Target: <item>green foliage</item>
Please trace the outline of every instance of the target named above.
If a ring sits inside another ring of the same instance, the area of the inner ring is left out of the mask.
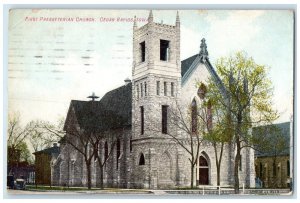
[[[220,79],[211,78],[209,82],[207,96],[214,106],[219,109],[221,113],[215,117],[221,125],[216,127],[217,129],[216,133],[209,134],[209,138],[222,143],[223,139],[219,139],[224,135],[224,140],[230,142],[235,144],[236,153],[234,163],[235,163],[234,168],[235,193],[239,193],[239,164],[241,160],[241,150],[246,147],[253,147],[255,139],[252,136],[250,131],[253,126],[269,124],[278,118],[278,113],[272,109],[272,91],[271,82],[267,77],[267,66],[256,64],[252,57],[249,58],[244,52],[237,52],[236,54],[227,58],[220,58],[215,65]]]
[[[8,161],[9,165],[12,164],[16,164],[20,162],[26,162],[30,164],[34,163],[33,162],[33,157],[29,149],[28,148],[28,144],[27,146],[26,142],[20,142],[16,147],[8,146]]]
[[[27,162],[31,164],[33,164],[33,158],[31,153],[29,149],[27,144],[24,142],[23,142],[19,144],[18,148],[21,152],[20,156],[20,160],[21,162],[23,161]]]
[[[221,126],[221,132],[225,133],[225,137],[232,139],[235,136],[241,136],[246,143],[251,144],[250,142],[253,141],[249,135],[249,129],[254,126],[270,123],[278,118],[277,112],[273,110],[272,105],[273,90],[271,81],[267,76],[267,66],[256,64],[252,57],[248,57],[244,52],[238,52],[234,55],[227,58],[221,58],[217,61],[216,66],[217,72],[223,84],[217,83],[212,77],[209,82],[207,95],[209,99],[215,107],[224,112],[223,114],[219,114]],[[220,85],[223,85],[225,92],[220,91]],[[237,123],[239,126],[239,135],[237,135]]]

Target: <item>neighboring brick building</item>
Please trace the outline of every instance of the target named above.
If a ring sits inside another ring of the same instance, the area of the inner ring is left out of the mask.
[[[107,93],[98,101],[71,101],[65,124],[66,136],[71,136],[70,129],[74,128],[83,133],[91,128],[95,128],[94,133],[101,133],[101,123],[107,122],[108,117],[103,116],[103,111],[110,111],[115,123],[111,129],[107,140],[102,140],[100,150],[106,151],[112,144],[111,140],[117,140],[117,144],[105,167],[104,181],[105,187],[148,188],[173,188],[177,186],[189,186],[191,176],[189,154],[170,137],[165,132],[170,131],[178,132],[178,137],[183,136],[184,132],[171,127],[167,119],[169,110],[177,103],[182,107],[182,112],[188,112],[190,106],[202,103],[204,98],[200,98],[196,82],[201,82],[205,84],[211,76],[218,83],[220,80],[209,60],[205,39],[202,40],[200,52],[180,62],[180,22],[178,13],[175,26],[161,23],[155,23],[151,11],[146,25],[138,28],[135,20],[133,27],[133,57],[132,82],[126,81],[125,85]],[[61,185],[86,186],[86,169],[82,155],[66,142],[62,142],[60,147],[62,152],[52,163],[52,179],[54,184]],[[199,158],[199,163],[196,168],[194,177],[199,185],[217,185],[217,174],[214,151],[211,143],[203,142]],[[239,174],[240,182],[249,187],[255,187],[254,153],[253,149],[243,149]],[[221,186],[234,185],[234,157],[235,153],[233,145],[225,145],[223,154],[221,176]],[[96,160],[92,164],[92,186],[98,186],[99,173]],[[154,128],[159,128],[159,132],[153,132]]]
[[[57,145],[56,143],[52,146],[54,147],[47,148],[43,150],[32,153],[35,155],[35,184],[42,185],[51,185],[51,159],[57,157],[60,151],[60,149]]]
[[[269,133],[270,127],[275,127],[278,131],[280,137],[270,136],[272,145],[273,149],[269,150],[261,151],[255,151],[255,162],[256,176],[261,180],[263,184],[262,186],[266,188],[283,188],[290,187],[289,183],[290,179],[290,147],[289,149],[290,141],[290,122],[284,122],[286,123],[275,124],[271,126],[270,125],[253,128],[253,135],[255,136],[259,131]],[[275,138],[276,142],[273,142]]]

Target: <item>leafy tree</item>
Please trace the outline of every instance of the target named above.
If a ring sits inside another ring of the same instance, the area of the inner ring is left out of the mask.
[[[32,164],[33,162],[32,155],[29,149],[27,144],[25,143],[27,142],[22,142],[18,147],[18,148],[21,152],[20,157],[20,161],[23,162],[27,162],[28,164]]]
[[[225,143],[230,142],[230,129],[228,129],[228,125],[224,125],[227,120],[227,114],[222,105],[215,100],[214,101],[209,92],[211,87],[207,88],[202,82],[197,85],[201,89],[205,88],[208,93],[202,96],[202,103],[199,109],[198,116],[203,124],[202,125],[204,129],[202,133],[203,135],[203,139],[211,143],[214,149],[214,153],[216,158],[215,162],[217,170],[217,185],[220,185],[220,179],[221,165],[224,148]],[[215,85],[214,83],[214,88],[218,88]]]
[[[232,56],[219,59],[216,64],[217,71],[221,81],[216,82],[212,80],[209,85],[210,87],[211,98],[218,103],[221,104],[228,114],[225,121],[228,126],[227,127],[232,133],[230,137],[231,142],[235,144],[236,153],[234,163],[234,185],[235,193],[239,193],[239,164],[241,160],[241,150],[244,148],[251,147],[255,144],[250,132],[250,129],[254,126],[270,123],[278,118],[277,112],[272,109],[272,93],[271,82],[267,77],[267,66],[256,64],[253,58],[247,57],[245,53],[239,52]],[[222,85],[224,89],[216,88]]]

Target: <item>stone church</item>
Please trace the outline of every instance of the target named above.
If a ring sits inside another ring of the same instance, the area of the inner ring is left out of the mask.
[[[64,128],[66,136],[74,140],[78,138],[72,136],[69,129],[74,128],[83,134],[93,127],[95,133],[101,133],[101,125],[111,126],[105,130],[106,136],[101,140],[99,149],[101,156],[108,159],[105,164],[103,177],[105,187],[140,188],[166,188],[185,187],[190,185],[191,173],[190,155],[182,146],[178,144],[172,136],[181,139],[187,139],[185,132],[171,125],[169,117],[172,108],[177,105],[184,116],[189,117],[188,111],[191,106],[196,106],[204,101],[199,95],[199,88],[196,84],[201,82],[205,85],[210,78],[219,83],[220,80],[209,60],[205,39],[201,40],[200,52],[180,62],[180,19],[177,11],[175,25],[169,25],[155,22],[151,10],[146,24],[139,28],[135,20],[133,26],[133,53],[132,80],[126,79],[124,85],[105,94],[99,101],[95,101],[96,97],[92,96],[92,101],[71,100]],[[51,177],[53,185],[87,186],[87,170],[83,155],[66,141],[62,139],[60,143],[60,155],[51,162],[52,172]],[[202,142],[197,164],[194,171],[194,182],[198,185],[217,185],[217,173],[214,150],[211,144],[207,142]],[[242,159],[239,170],[240,183],[251,188],[255,186],[254,152],[250,149],[243,149],[242,154]],[[233,168],[235,151],[234,146],[228,144],[224,148],[221,170],[221,186],[232,186],[234,182]],[[92,158],[91,169],[92,186],[99,186],[99,169],[97,160]],[[110,113],[108,117],[102,114],[103,109]],[[193,114],[189,121],[193,123]]]

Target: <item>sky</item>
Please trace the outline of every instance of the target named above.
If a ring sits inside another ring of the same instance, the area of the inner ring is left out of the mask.
[[[8,114],[19,112],[23,124],[36,119],[46,120],[54,122],[66,115],[71,100],[88,100],[87,97],[93,93],[101,97],[107,92],[124,84],[124,78],[131,78],[132,68],[132,18],[137,15],[138,26],[145,25],[149,12],[145,10],[46,10],[11,10],[9,17],[8,63],[7,68],[8,86]],[[293,23],[293,12],[286,10],[179,10],[181,25],[181,61],[199,52],[201,39],[205,37],[210,60],[213,65],[218,58],[231,55],[238,51],[244,51],[259,64],[266,65],[269,69],[269,75],[274,87],[274,107],[280,113],[280,117],[276,122],[288,122],[293,112],[292,106],[293,96]],[[172,10],[165,11],[159,10],[153,10],[154,21],[175,25],[176,11]],[[74,21],[60,21],[64,19]]]

